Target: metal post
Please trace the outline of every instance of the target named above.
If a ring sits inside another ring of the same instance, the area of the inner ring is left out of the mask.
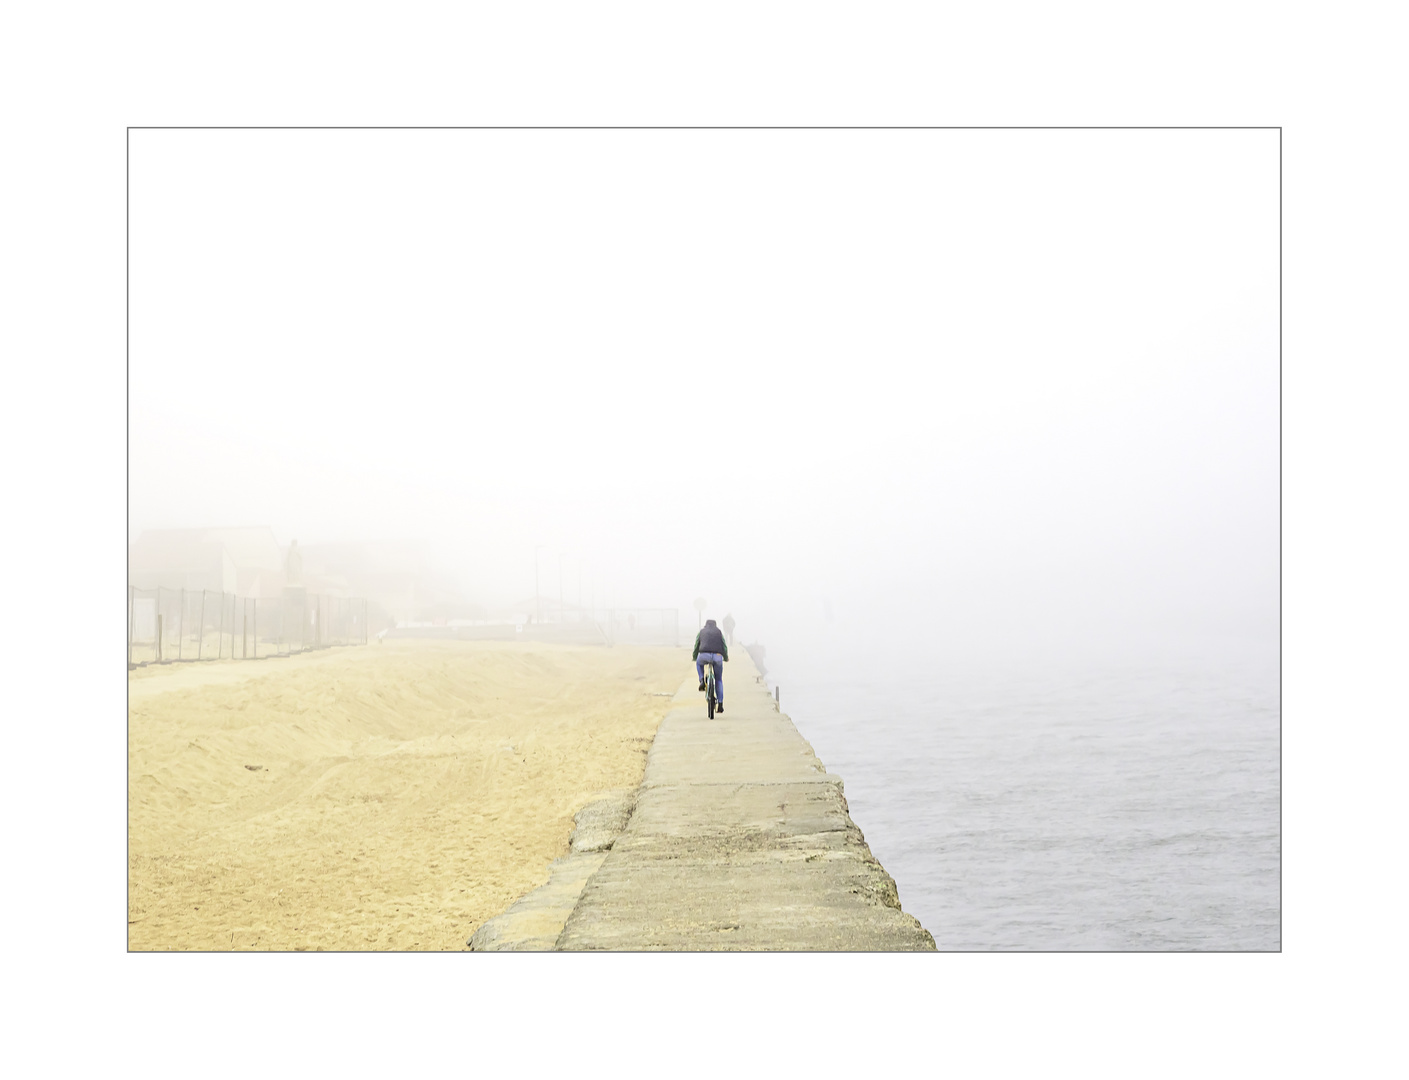
[[[254,658],[257,658],[257,599],[251,599],[251,606],[253,621],[253,625],[251,631],[251,638],[254,654]]]
[[[775,706],[780,712],[780,686],[775,685]]]
[[[135,624],[135,587],[129,586],[129,632],[127,656],[129,669],[132,667],[132,656],[133,636]]]
[[[158,663],[161,663],[162,645],[163,616],[158,608],[156,621],[157,629],[155,653],[155,658]]]
[[[198,644],[197,660],[201,659],[203,644],[204,631],[205,627],[204,620],[206,594],[207,590],[202,589],[202,597],[199,621],[198,624]]]

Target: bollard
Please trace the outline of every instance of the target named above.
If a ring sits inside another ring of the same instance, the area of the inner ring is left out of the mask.
[[[780,686],[775,685],[775,709],[780,710]]]

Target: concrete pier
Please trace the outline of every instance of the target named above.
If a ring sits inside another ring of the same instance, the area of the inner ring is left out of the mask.
[[[552,911],[567,917],[552,947],[561,950],[934,950],[933,939],[915,918],[902,912],[894,883],[870,851],[849,815],[840,777],[829,774],[786,715],[780,713],[746,653],[740,648],[725,670],[725,712],[711,721],[692,677],[683,684],[656,735],[630,815],[604,856],[576,850],[555,866],[553,881],[477,932],[471,948],[542,949],[550,946]],[[569,892],[585,881],[569,910]]]

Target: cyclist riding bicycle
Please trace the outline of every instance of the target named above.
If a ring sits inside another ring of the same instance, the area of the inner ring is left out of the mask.
[[[717,702],[717,711],[723,712],[723,685],[722,681],[723,663],[728,660],[728,647],[723,633],[717,626],[713,619],[709,619],[697,634],[692,658],[696,663],[700,692],[706,689],[704,670],[704,665],[709,662],[713,668]]]

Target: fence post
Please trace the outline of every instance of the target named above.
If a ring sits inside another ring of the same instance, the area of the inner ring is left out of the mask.
[[[129,628],[127,657],[129,670],[132,666],[132,655],[133,637],[135,622],[135,587],[129,586]]]
[[[158,609],[156,621],[156,646],[155,650],[156,656],[156,660],[159,664],[162,659],[162,643],[163,617],[162,613]]]
[[[251,600],[253,619],[254,622],[251,633],[251,637],[254,653],[254,658],[257,658],[257,598]]]
[[[197,660],[201,659],[205,626],[204,621],[206,590],[202,588],[202,598],[198,623]]]

